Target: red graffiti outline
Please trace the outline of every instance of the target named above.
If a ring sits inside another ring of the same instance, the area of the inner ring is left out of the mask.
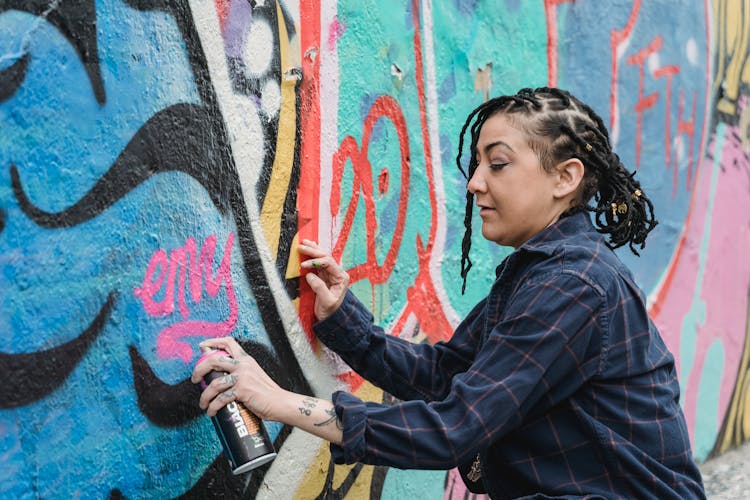
[[[372,230],[367,234],[367,254],[365,262],[348,270],[353,282],[368,278],[373,285],[385,282],[393,270],[403,235],[408,197],[409,150],[406,123],[398,103],[387,95],[378,98],[369,111],[363,127],[362,150],[353,137],[345,137],[332,159],[333,179],[330,206],[333,216],[337,215],[341,206],[340,187],[344,167],[350,160],[354,172],[353,189],[340,232],[337,236],[332,254],[339,259],[350,235],[354,216],[360,197],[364,198],[366,220],[369,227],[377,227],[374,209],[372,169],[367,158],[367,150],[373,125],[381,118],[388,118],[394,125],[398,134],[402,165],[402,179],[397,222],[393,240],[382,265],[377,262]],[[415,28],[414,41],[416,76],[426,173],[431,211],[429,235],[426,244],[418,234],[415,242],[419,266],[413,285],[407,289],[406,305],[397,319],[391,333],[398,336],[410,315],[414,315],[429,339],[433,342],[450,338],[452,328],[444,312],[430,272],[430,265],[437,232],[437,199],[427,116],[419,17],[419,1],[412,0],[412,15]],[[301,115],[301,172],[298,201],[300,209],[300,237],[310,239],[318,238],[319,207],[316,198],[320,191],[320,89],[318,51],[321,42],[320,13],[312,1],[300,2],[302,26],[311,28],[301,30],[301,45],[305,54],[303,61],[304,74],[313,76],[303,81],[300,89]],[[312,332],[314,295],[305,281],[301,279],[299,312],[302,325],[311,343],[315,345],[316,341]],[[363,382],[355,373],[344,373],[337,376],[355,389]]]
[[[666,77],[665,106],[665,164],[667,169],[671,168],[671,144],[672,140],[671,133],[671,111],[672,89],[673,77],[680,72],[680,65],[667,65],[657,69],[652,73],[655,79]],[[673,198],[676,194],[677,178],[677,163],[675,160],[675,166],[673,186]]]
[[[321,131],[320,126],[320,60],[319,54],[321,29],[320,3],[314,0],[301,0],[299,5],[300,13],[300,46],[303,54],[302,61],[303,74],[307,76],[300,82],[299,96],[300,102],[300,177],[298,185],[298,229],[300,238],[317,241],[319,228],[319,211],[318,198],[320,191],[320,169],[321,165],[320,148]],[[300,296],[298,311],[300,322],[310,343],[314,345],[317,340],[311,329],[315,319],[313,310],[315,295],[303,278],[299,285]]]
[[[638,67],[638,99],[634,107],[636,114],[636,150],[635,165],[637,169],[640,165],[640,159],[642,147],[642,139],[643,115],[646,110],[654,107],[659,97],[659,92],[654,92],[648,95],[644,95],[645,77],[645,71],[644,64],[648,58],[659,51],[663,44],[663,38],[658,34],[646,47],[640,50],[635,54],[627,58],[626,62],[630,65],[634,65]]]
[[[672,286],[678,265],[682,258],[687,238],[687,230],[690,225],[695,205],[695,199],[697,195],[697,189],[692,189],[690,202],[680,238],[665,275],[663,282],[654,293],[654,298],[649,309],[650,315],[656,322],[665,299]],[[705,87],[705,94],[706,98],[705,109],[710,105],[711,85],[711,77],[713,69],[710,65],[712,60],[711,51],[712,28],[711,23],[711,9],[710,0],[704,0],[706,44],[706,60],[709,67],[706,72]],[[704,156],[708,120],[704,117],[701,132],[699,155],[695,167],[695,182],[692,187],[698,186],[697,181]],[[698,96],[693,96],[696,101]]]
[[[631,35],[638,17],[641,5],[641,0],[635,0],[629,17],[623,30],[612,29],[610,33],[611,59],[612,65],[610,99],[610,129],[613,131],[617,130],[617,124],[616,120],[617,116],[616,110],[617,96],[617,78],[619,67],[619,63],[617,54],[621,44],[627,41]]]
[[[354,176],[352,183],[352,192],[341,228],[331,253],[338,261],[342,255],[350,234],[360,198],[364,199],[366,225],[369,229],[366,235],[366,261],[347,270],[353,284],[367,277],[374,284],[382,284],[388,279],[395,264],[405,227],[406,209],[408,202],[410,164],[408,138],[405,119],[397,102],[391,96],[381,96],[376,99],[365,118],[361,150],[352,136],[346,136],[333,156],[332,163],[333,174],[330,207],[332,217],[336,217],[339,212],[341,201],[340,189],[347,160],[351,160]],[[383,117],[388,118],[393,124],[397,132],[401,157],[401,188],[399,198],[398,213],[393,238],[382,265],[377,262],[374,228],[378,227],[374,200],[372,167],[368,157],[369,144],[374,125]]]
[[[576,0],[544,0],[544,6],[547,30],[547,52],[548,74],[548,87],[557,87],[558,69],[558,38],[557,15],[557,6],[567,3],[571,3]]]

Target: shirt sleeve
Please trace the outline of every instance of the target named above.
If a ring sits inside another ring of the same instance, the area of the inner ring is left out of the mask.
[[[314,331],[319,339],[342,358],[350,367],[367,380],[398,398],[405,400],[417,399],[432,400],[443,399],[450,389],[451,378],[457,373],[466,371],[474,357],[478,341],[479,328],[475,323],[479,322],[484,301],[480,302],[456,330],[449,342],[439,342],[433,345],[413,343],[385,333],[383,329],[373,323],[373,316],[356,298],[349,290],[343,302],[331,316],[313,326]]]
[[[575,275],[562,274],[543,283],[523,286],[513,297],[502,320],[495,325],[470,368],[453,378],[449,394],[441,401],[408,401],[392,406],[363,402],[348,393],[336,393],[333,398],[337,414],[343,425],[343,441],[341,446],[331,445],[332,456],[337,463],[360,462],[404,468],[431,469],[448,469],[466,462],[491,443],[517,427],[527,418],[538,415],[567,397],[598,372],[602,337],[600,311],[604,299],[594,288]]]

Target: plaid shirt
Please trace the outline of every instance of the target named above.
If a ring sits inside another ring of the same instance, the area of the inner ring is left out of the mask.
[[[686,424],[679,403],[679,388],[673,358],[647,314],[644,298],[629,271],[603,241],[585,212],[564,218],[536,235],[502,262],[489,295],[470,312],[447,343],[417,344],[389,335],[373,324],[373,317],[350,291],[336,313],[313,326],[318,337],[363,377],[403,401],[391,406],[362,401],[347,392],[336,392],[332,398],[343,427],[343,446],[330,445],[335,463],[365,463],[415,469],[447,469],[472,463],[479,454],[483,485],[492,498],[514,498],[541,493],[549,495],[600,495],[606,498],[637,498],[682,499],[705,498],[701,476],[692,456]]]

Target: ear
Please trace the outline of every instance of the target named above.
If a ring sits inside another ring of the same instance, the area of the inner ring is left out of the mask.
[[[581,161],[576,158],[572,158],[559,163],[555,168],[555,172],[556,178],[553,190],[553,195],[558,198],[565,198],[571,195],[575,196],[584,174],[584,167]]]

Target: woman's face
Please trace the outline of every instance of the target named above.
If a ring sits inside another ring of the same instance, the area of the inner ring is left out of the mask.
[[[558,219],[561,212],[559,201],[553,196],[558,177],[542,168],[538,157],[528,143],[525,133],[515,127],[500,113],[487,119],[481,128],[477,146],[478,165],[466,188],[475,195],[482,220],[482,233],[485,238],[498,244],[517,248],[533,236]]]

